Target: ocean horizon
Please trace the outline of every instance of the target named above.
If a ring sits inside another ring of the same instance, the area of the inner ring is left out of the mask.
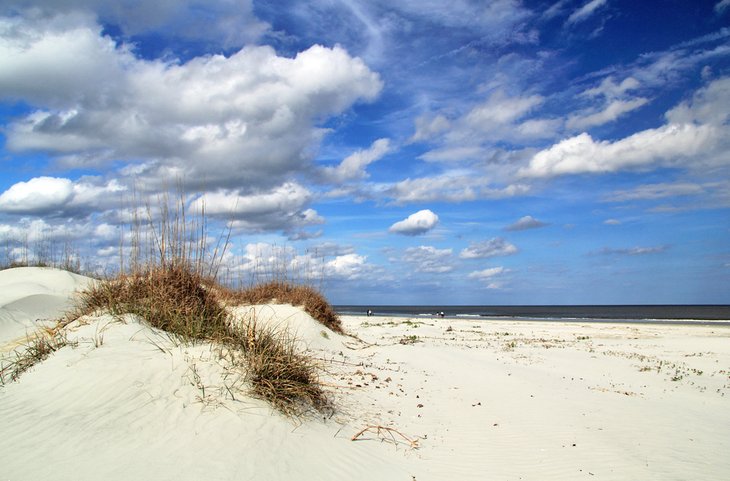
[[[498,306],[490,305],[334,305],[335,310],[342,315],[361,315],[371,311],[374,316],[441,317],[442,312],[444,318],[475,318],[487,320],[491,319],[540,320],[587,322],[661,323],[682,324],[707,323],[730,326],[730,305],[502,305]]]

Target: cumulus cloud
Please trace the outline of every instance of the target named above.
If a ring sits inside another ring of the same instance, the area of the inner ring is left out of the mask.
[[[434,228],[439,223],[439,216],[427,209],[412,214],[405,219],[395,223],[389,228],[389,232],[404,235],[412,236],[424,234]]]
[[[325,274],[330,278],[349,280],[354,280],[361,279],[368,276],[372,271],[372,267],[366,263],[368,257],[353,253],[338,256],[329,261],[325,265]]]
[[[85,215],[95,210],[104,210],[111,207],[117,207],[118,198],[117,194],[124,192],[125,188],[115,181],[104,183],[92,183],[92,179],[84,179],[74,182],[69,179],[43,176],[34,178],[26,182],[19,182],[13,185],[0,195],[0,212],[29,215],[63,215],[68,216]]]
[[[0,211],[12,213],[26,214],[30,213],[47,214],[55,211],[67,203],[73,197],[73,183],[69,179],[48,177],[38,177],[25,182],[16,183],[0,195]]]
[[[517,247],[502,238],[498,237],[481,242],[472,243],[466,248],[461,251],[459,257],[463,259],[478,259],[499,256],[505,256],[514,254],[518,252]]]
[[[233,275],[237,275],[246,280],[259,280],[276,279],[285,276],[302,279],[353,280],[365,278],[374,272],[375,267],[367,262],[367,257],[347,250],[343,251],[339,249],[325,254],[311,250],[300,254],[292,246],[283,246],[264,242],[248,243],[241,254],[232,255],[228,260],[227,266]]]
[[[510,271],[501,266],[497,267],[487,268],[483,270],[471,272],[468,276],[469,279],[473,279],[485,283],[485,286],[489,289],[500,289],[503,287],[503,283],[499,279],[502,275],[507,273]]]
[[[514,223],[506,227],[505,230],[510,231],[520,231],[538,228],[544,227],[550,225],[537,219],[528,215],[524,216]]]
[[[287,182],[268,190],[258,190],[243,194],[237,191],[221,190],[206,193],[195,198],[190,204],[190,208],[195,212],[205,211],[206,215],[225,221],[232,221],[233,228],[237,231],[258,232],[279,230],[289,233],[292,239],[300,240],[319,236],[315,233],[309,233],[295,230],[324,223],[324,219],[313,209],[308,206],[312,199],[312,193],[306,188],[295,182]]]
[[[585,4],[581,7],[572,13],[567,20],[567,24],[574,24],[579,23],[584,21],[594,14],[595,14],[597,10],[607,4],[607,0],[591,0]]]
[[[130,48],[102,35],[100,26],[85,17],[71,15],[29,20],[23,17],[3,18],[0,27],[0,95],[5,98],[22,99],[39,108],[6,128],[7,148],[17,151],[39,150],[63,157],[69,162],[80,159],[85,163],[74,167],[93,167],[112,159],[139,162],[138,176],[144,180],[140,188],[157,188],[169,178],[178,178],[207,187],[274,186],[309,167],[313,150],[326,132],[318,125],[328,117],[342,113],[356,102],[373,100],[383,87],[380,77],[338,45],[331,48],[315,45],[291,58],[279,56],[271,47],[248,46],[227,56],[215,55],[197,57],[188,61],[139,59]]]
[[[519,173],[527,177],[544,177],[569,174],[617,172],[623,170],[644,170],[660,167],[674,167],[688,169],[701,169],[706,167],[730,164],[728,149],[730,130],[727,124],[730,113],[730,77],[722,77],[697,90],[691,99],[682,102],[666,113],[667,123],[661,127],[645,130],[612,142],[596,140],[586,133],[565,139],[535,154],[527,167],[521,169]]]
[[[406,249],[403,255],[402,260],[414,266],[416,272],[429,273],[445,273],[453,270],[453,266],[451,262],[453,252],[452,249],[439,249],[432,246],[420,246],[416,247],[411,247]]]
[[[359,150],[347,157],[336,167],[326,167],[322,169],[322,174],[327,181],[337,184],[355,180],[360,180],[368,177],[366,170],[368,165],[378,160],[391,151],[390,139],[382,138],[377,140],[367,149]]]
[[[686,101],[682,102],[674,108],[667,112],[665,116],[670,124],[677,124],[688,123],[721,125],[727,123],[730,116],[730,77],[724,77],[711,82],[711,83],[695,92],[691,99]]]
[[[545,177],[569,174],[617,172],[621,170],[644,169],[657,166],[680,167],[686,166],[685,160],[702,155],[704,159],[709,160],[704,155],[709,151],[716,151],[727,133],[725,129],[710,125],[678,124],[670,124],[659,128],[642,131],[614,142],[604,141],[596,141],[587,133],[566,139],[535,155],[527,167],[520,170],[520,174],[527,177]]]

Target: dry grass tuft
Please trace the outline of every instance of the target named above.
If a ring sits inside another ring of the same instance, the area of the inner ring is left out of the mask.
[[[35,336],[28,336],[26,343],[21,349],[14,351],[14,359],[10,359],[8,363],[0,366],[0,384],[5,384],[11,381],[15,381],[25,372],[38,363],[46,359],[54,352],[68,344],[67,338],[61,333],[43,330],[38,332]]]
[[[281,303],[288,303],[295,306],[300,306],[313,318],[337,333],[344,333],[340,319],[332,307],[322,295],[313,287],[293,284],[283,281],[272,281],[250,287],[237,294],[237,300],[244,303],[255,304],[269,303],[275,301]]]
[[[151,326],[173,334],[186,341],[220,339],[225,333],[228,326],[228,315],[210,288],[211,283],[192,269],[180,264],[167,266],[154,266],[141,273],[132,274],[101,282],[81,294],[81,304],[78,314],[84,314],[100,310],[105,310],[115,315],[128,314],[135,314],[145,319]]]
[[[295,339],[285,333],[258,326],[254,319],[240,326],[231,318],[220,297],[231,298],[234,294],[204,278],[193,269],[179,264],[149,267],[145,272],[100,282],[82,294],[78,315],[104,310],[116,315],[131,313],[141,317],[152,326],[170,333],[187,342],[210,341],[217,343],[229,356],[236,366],[243,369],[255,395],[270,402],[275,408],[288,415],[297,415],[313,409],[321,412],[329,409],[330,405],[318,381],[318,368],[311,358],[298,352]]]
[[[277,331],[270,327],[261,327],[253,320],[240,327],[234,329],[227,343],[229,347],[243,353],[246,365],[247,379],[252,386],[255,394],[286,414],[293,415],[313,409],[320,412],[331,410],[331,405],[318,381],[318,367],[312,358],[298,352],[296,339],[284,331]]]

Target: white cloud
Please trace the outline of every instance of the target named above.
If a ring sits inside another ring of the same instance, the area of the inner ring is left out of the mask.
[[[66,14],[81,11],[93,13],[103,22],[115,25],[126,35],[144,34],[152,31],[163,36],[187,40],[211,42],[223,48],[239,47],[244,44],[254,42],[270,29],[269,25],[257,19],[254,14],[252,0],[211,0],[203,2],[195,0],[159,0],[152,2],[140,2],[136,0],[118,0],[111,2],[104,0],[68,0],[49,2],[38,2],[34,0],[4,0],[0,12],[13,13],[20,9],[32,9],[39,14],[50,16],[61,13]]]
[[[616,83],[613,77],[609,76],[602,80],[599,86],[586,90],[580,95],[590,97],[602,96],[610,100],[623,97],[627,92],[637,90],[640,86],[639,81],[632,77],[627,77],[619,83]]]
[[[430,210],[421,210],[409,216],[405,219],[395,223],[389,228],[389,232],[404,235],[413,236],[423,234],[434,228],[439,223],[439,217]]]
[[[695,92],[691,100],[682,102],[679,105],[667,112],[665,116],[668,122],[676,124],[687,123],[692,123],[722,125],[726,123],[730,117],[730,77],[725,77],[716,80]]]
[[[696,92],[691,100],[683,102],[665,114],[668,122],[663,126],[638,132],[628,137],[614,141],[596,141],[589,134],[585,133],[566,139],[535,154],[527,167],[520,169],[519,174],[528,177],[543,177],[569,174],[592,173],[606,173],[624,170],[644,170],[659,167],[675,167],[687,169],[701,169],[706,167],[730,164],[730,156],[727,149],[730,137],[730,129],[726,123],[730,114],[730,76],[714,81]]]
[[[669,246],[662,246],[644,247],[636,246],[638,247],[626,248],[604,248],[599,251],[598,254],[605,255],[611,255],[634,256],[654,254],[661,253],[667,250]]]
[[[425,177],[413,179],[408,178],[387,188],[383,193],[392,198],[396,204],[437,201],[458,202],[472,201],[478,199],[501,199],[526,194],[530,188],[525,184],[515,184],[504,186],[492,186],[489,178],[477,173],[465,173],[457,170],[431,177]]]
[[[322,169],[323,177],[330,182],[338,184],[350,181],[363,179],[368,177],[366,169],[368,165],[378,160],[391,151],[391,147],[389,139],[385,138],[377,139],[368,149],[358,151],[345,158],[337,167],[326,167]]]
[[[416,130],[410,140],[411,142],[430,141],[450,128],[451,124],[449,120],[444,115],[428,116],[424,115],[416,118],[415,123]]]
[[[488,289],[500,289],[504,286],[499,280],[500,276],[511,271],[500,266],[472,272],[467,277],[484,283]]]
[[[607,0],[591,0],[580,8],[573,12],[569,17],[567,21],[568,24],[575,24],[584,21],[595,13],[596,11],[607,3]]]
[[[535,155],[530,162],[528,167],[520,170],[520,174],[529,177],[543,177],[569,174],[592,173],[606,173],[634,169],[645,169],[656,165],[684,167],[686,158],[693,158],[715,150],[727,133],[724,129],[709,125],[671,124],[660,128],[646,130],[614,142],[596,141],[586,133],[564,140]]]
[[[258,191],[243,195],[234,191],[222,190],[204,194],[192,201],[190,207],[194,212],[200,212],[204,208],[206,214],[226,221],[232,220],[235,229],[249,231],[266,231],[281,230],[289,232],[295,229],[324,223],[324,219],[314,210],[307,207],[312,198],[311,192],[300,184],[292,182],[288,182],[266,191]]]
[[[432,246],[420,246],[416,247],[411,247],[406,249],[403,255],[402,260],[414,266],[417,272],[426,273],[445,273],[453,270],[453,266],[451,262],[452,254],[452,249],[439,249]]]
[[[730,7],[730,0],[721,0],[715,5],[714,9],[718,14],[722,14],[723,13]]]
[[[327,262],[325,266],[325,274],[329,277],[333,277],[339,279],[354,280],[366,277],[372,272],[372,268],[366,262],[368,257],[352,253],[339,256]]]
[[[16,183],[0,195],[0,211],[11,213],[18,213],[22,214],[33,213],[46,214],[51,213],[66,204],[73,197],[73,182],[66,178],[38,177],[25,182]]]
[[[502,238],[498,237],[481,242],[472,243],[466,248],[461,251],[460,258],[465,259],[478,259],[499,256],[505,256],[514,254],[518,252],[517,247]]]
[[[589,113],[585,112],[570,116],[566,123],[566,127],[570,129],[587,129],[596,126],[602,125],[616,120],[623,115],[636,109],[646,104],[649,100],[645,98],[636,98],[631,100],[614,100],[605,105],[603,110]]]
[[[421,117],[417,123],[417,132],[410,140],[417,141],[427,141],[435,147],[420,156],[424,161],[469,164],[488,161],[495,151],[495,143],[523,143],[552,137],[564,126],[561,119],[530,116],[545,103],[545,99],[542,95],[525,93],[517,95],[508,95],[503,88],[497,88],[484,100],[472,106],[464,113],[448,119],[446,113]]]
[[[622,223],[620,220],[616,219],[608,219],[603,222],[606,225],[621,225]]]
[[[52,215],[67,216],[86,215],[96,210],[101,211],[119,206],[119,195],[127,190],[117,182],[113,180],[104,184],[93,178],[83,178],[75,183],[69,179],[43,176],[30,179],[25,182],[19,182],[13,185],[0,195],[0,211],[13,214]]]
[[[21,17],[3,18],[0,27],[0,91],[5,98],[22,99],[39,109],[6,127],[7,148],[17,151],[39,150],[63,157],[68,164],[76,159],[85,163],[68,167],[95,167],[112,159],[141,163],[139,176],[142,189],[157,188],[171,178],[183,178],[189,187],[224,188],[279,185],[286,179],[309,168],[313,151],[326,131],[318,126],[321,122],[348,109],[356,102],[373,100],[383,87],[379,76],[339,46],[328,48],[315,45],[291,58],[279,56],[271,47],[246,47],[228,56],[214,55],[193,58],[187,62],[138,59],[130,49],[100,35],[101,28],[87,18],[69,15],[29,20]]]
[[[514,223],[506,227],[505,230],[510,231],[520,231],[538,228],[544,227],[550,225],[537,219],[529,215],[526,216],[524,216]]]
[[[488,98],[487,101],[473,108],[464,118],[465,123],[477,130],[487,130],[499,125],[509,124],[522,117],[537,106],[543,103],[544,98],[539,95],[510,97],[501,91],[497,91]]]
[[[612,202],[621,202],[637,200],[654,200],[672,197],[698,195],[705,193],[707,189],[699,184],[682,182],[680,183],[663,183],[642,185],[630,190],[618,190],[609,195],[606,200]]]
[[[243,253],[239,255],[231,254],[227,260],[227,265],[233,276],[237,275],[243,280],[248,282],[282,278],[297,279],[307,282],[317,281],[322,279],[333,280],[354,280],[366,278],[375,272],[375,267],[367,263],[367,257],[351,252],[334,252],[322,254],[311,250],[300,255],[293,247],[277,245],[264,242],[246,244]]]

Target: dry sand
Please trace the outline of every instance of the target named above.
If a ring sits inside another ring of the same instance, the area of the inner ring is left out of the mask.
[[[264,403],[244,395],[246,384],[217,357],[214,345],[182,345],[130,315],[121,320],[106,316],[87,318],[68,327],[73,346],[65,347],[12,383],[0,387],[0,481],[130,479],[179,480],[573,480],[724,480],[730,478],[730,331],[724,327],[424,319],[345,316],[345,329],[360,338],[341,336],[316,323],[297,307],[275,305],[238,308],[239,316],[255,314],[260,321],[289,327],[297,332],[304,348],[322,361],[323,380],[339,408],[330,418],[286,419]],[[15,286],[2,291],[1,357],[11,356],[12,338],[23,330],[17,323],[34,326],[36,313],[23,315],[18,306],[41,306],[46,317],[59,315],[71,292],[88,281],[48,269],[0,271],[0,286]],[[352,436],[371,425],[355,442]]]

